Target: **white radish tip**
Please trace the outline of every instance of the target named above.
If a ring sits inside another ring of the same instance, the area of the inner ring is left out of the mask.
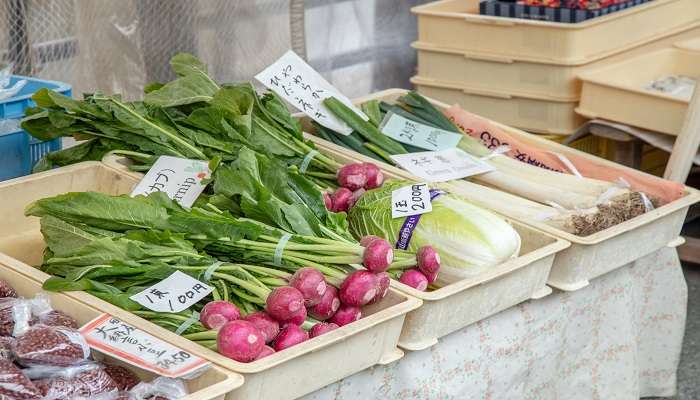
[[[394,255],[393,253],[393,249],[391,248],[388,249],[386,256],[386,263],[390,265],[393,260]]]
[[[288,308],[290,312],[295,312],[299,310],[303,305],[302,302],[298,301],[292,301],[288,304]]]
[[[254,334],[249,334],[247,338],[247,340],[249,344],[253,344],[257,342],[258,339],[256,335]]]
[[[321,280],[317,286],[316,291],[321,297],[324,294],[327,289],[327,287],[326,282],[322,281]]]
[[[425,281],[421,281],[416,288],[417,290],[421,291],[425,291],[427,289],[428,283]]]
[[[368,290],[365,294],[363,298],[363,303],[367,303],[371,301],[376,295],[376,291],[377,292],[375,288]]]
[[[334,298],[332,302],[331,307],[332,311],[335,312],[339,309],[340,305],[340,301],[338,298]]]

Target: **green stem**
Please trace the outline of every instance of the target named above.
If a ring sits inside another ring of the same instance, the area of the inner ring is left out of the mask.
[[[218,272],[214,272],[213,276],[237,285],[256,295],[260,299],[264,301],[267,297],[271,291],[268,289],[264,289],[258,286],[238,278],[231,275],[225,274]]]
[[[194,333],[182,335],[182,337],[183,337],[189,340],[196,341],[216,340],[218,333],[218,331],[214,330],[209,330],[207,331]]]

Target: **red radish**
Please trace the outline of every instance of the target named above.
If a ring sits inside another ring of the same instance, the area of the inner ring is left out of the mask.
[[[412,269],[410,270],[406,270],[401,276],[399,280],[401,282],[420,291],[426,291],[428,284],[428,279],[423,273],[416,269]]]
[[[342,304],[354,306],[362,306],[367,304],[373,300],[379,288],[379,281],[376,275],[368,271],[360,270],[352,273],[344,280],[340,288],[339,295]]]
[[[352,191],[346,188],[341,187],[334,192],[332,196],[332,202],[333,206],[332,211],[335,212],[348,211],[350,207],[349,208],[350,201],[352,197]]]
[[[378,288],[377,292],[375,296],[370,303],[371,304],[379,301],[385,297],[388,291],[390,284],[390,278],[389,274],[385,272],[380,273],[376,274],[378,281]]]
[[[244,320],[251,323],[260,331],[263,336],[265,343],[269,343],[276,337],[280,330],[280,326],[277,320],[276,320],[266,313],[261,311],[247,315]]]
[[[431,274],[424,274],[426,277],[429,283],[433,283],[437,280],[439,272],[440,271],[437,271]]]
[[[382,186],[384,179],[383,173],[381,171],[375,164],[371,163],[362,163],[365,170],[365,174],[367,178],[367,181],[364,187],[367,189],[372,189],[377,188]]]
[[[349,209],[353,207],[360,198],[366,191],[366,190],[362,188],[353,192],[353,193],[349,202]]]
[[[304,298],[305,306],[310,307],[319,303],[327,288],[324,275],[316,269],[308,267],[297,270],[291,278],[289,284],[301,292]]]
[[[293,346],[308,340],[308,333],[298,326],[290,324],[284,327],[274,341],[272,346],[274,350],[278,352],[285,349]]]
[[[266,301],[266,307],[268,314],[279,321],[283,321],[291,319],[298,311],[300,309],[304,307],[304,299],[302,294],[298,289],[289,286],[275,288],[269,295]]]
[[[340,306],[340,300],[338,296],[338,292],[336,288],[329,285],[320,302],[316,305],[308,309],[308,314],[313,318],[321,321],[326,320],[334,315]]]
[[[330,195],[326,192],[324,191],[322,194],[325,206],[328,211],[332,210],[333,206],[332,200]]]
[[[255,359],[256,361],[265,357],[271,355],[275,353],[275,351],[272,347],[265,345],[262,350]]]
[[[263,336],[257,328],[251,323],[243,320],[235,320],[227,323],[219,330],[217,337],[217,344],[218,352],[225,356],[240,362],[249,362],[254,360],[260,353],[265,344]]]
[[[340,168],[337,172],[337,181],[340,186],[347,188],[352,191],[362,188],[364,188],[368,181],[365,166],[360,163],[355,163],[353,164],[348,164]]]
[[[339,326],[344,326],[360,319],[362,314],[360,308],[354,306],[342,305],[334,315],[330,318],[328,322],[333,323]]]
[[[360,241],[360,245],[364,247],[368,246],[369,244],[375,240],[380,239],[382,239],[380,237],[373,235],[369,235],[362,237]]]
[[[387,271],[386,270],[393,260],[393,250],[391,244],[382,238],[371,241],[365,248],[363,258],[363,265],[370,271],[375,273]]]
[[[421,247],[417,251],[416,256],[418,263],[418,269],[426,275],[430,275],[435,274],[439,271],[440,267],[440,257],[436,250],[430,245]]]
[[[241,314],[237,307],[233,304],[229,302],[221,300],[216,301],[211,301],[204,306],[200,314],[200,321],[205,328],[210,329],[219,329],[230,321],[240,319]]]
[[[312,327],[309,332],[310,337],[313,338],[339,328],[338,324],[333,323],[319,322]]]
[[[297,325],[298,326],[302,325],[305,321],[307,316],[307,309],[303,307],[302,307],[295,313],[293,317],[287,320],[281,321],[282,328],[289,324]]]

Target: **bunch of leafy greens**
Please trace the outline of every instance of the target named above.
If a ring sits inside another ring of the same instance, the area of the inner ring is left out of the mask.
[[[297,166],[315,147],[304,139],[299,121],[291,116],[283,101],[271,91],[260,97],[250,83],[220,85],[208,76],[206,66],[192,55],[181,53],[174,56],[170,63],[178,78],[165,84],[151,84],[146,87],[143,101],[125,102],[119,95],[87,94],[83,100],[77,100],[46,89],[39,90],[33,97],[38,107],[28,109],[21,127],[37,139],[50,140],[64,136],[71,136],[82,142],[77,146],[49,154],[36,165],[35,172],[87,160],[98,160],[110,153],[122,154],[141,164],[134,169],[146,170],[161,155],[198,159],[220,158],[224,161],[234,160],[239,149],[244,146],[263,154],[283,160],[289,165]],[[305,175],[328,183],[334,180],[338,163],[318,153],[311,160]]]

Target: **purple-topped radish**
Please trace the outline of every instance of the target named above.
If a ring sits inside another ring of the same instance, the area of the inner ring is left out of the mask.
[[[332,199],[332,211],[337,212],[348,211],[350,207],[350,201],[352,197],[352,191],[346,188],[342,187],[336,190],[331,197]]]
[[[416,256],[418,264],[418,269],[426,275],[431,275],[435,274],[439,271],[440,267],[440,257],[436,250],[431,246],[427,245],[427,246],[420,247],[417,251]]]
[[[286,325],[291,324],[299,326],[300,326],[305,322],[307,315],[307,309],[303,307],[302,306],[290,319],[282,321],[281,322],[283,329]]]
[[[372,189],[380,187],[383,185],[384,178],[383,174],[379,168],[375,164],[371,163],[362,163],[364,168],[367,181],[364,187],[367,189]]]
[[[360,307],[367,304],[373,300],[379,289],[379,282],[377,276],[369,271],[361,270],[352,273],[344,280],[340,288],[339,295],[342,304]]]
[[[331,197],[329,193],[324,191],[322,194],[325,206],[327,210],[331,211],[333,208],[333,203]]]
[[[280,330],[279,322],[266,313],[261,311],[247,315],[244,320],[251,323],[259,330],[262,335],[264,339],[265,343],[269,343],[276,337]]]
[[[373,235],[366,235],[360,239],[360,245],[364,247],[367,247],[370,243],[374,241],[374,240],[381,239],[380,237]]]
[[[328,286],[325,281],[324,275],[317,269],[306,267],[296,271],[289,281],[290,286],[294,287],[302,293],[306,307],[310,307],[319,303]]]
[[[360,308],[358,307],[346,305],[341,305],[337,312],[327,321],[333,323],[339,326],[344,326],[360,319],[362,314]]]
[[[431,282],[432,283],[436,282],[438,277],[439,271],[437,271],[431,274],[424,274],[426,277],[430,285]]]
[[[389,242],[380,238],[371,241],[365,247],[363,258],[363,264],[366,269],[372,272],[377,273],[386,271],[386,270],[393,260],[394,255],[392,246]]]
[[[360,198],[366,191],[366,190],[362,188],[353,192],[353,193],[350,199],[348,209],[352,208]]]
[[[329,285],[320,302],[314,306],[308,309],[308,314],[314,319],[322,321],[326,320],[333,316],[340,306],[340,300],[338,296],[338,292],[336,288]]]
[[[312,338],[319,336],[326,333],[339,328],[339,327],[336,323],[319,322],[312,327],[309,332],[309,336]]]
[[[294,287],[288,286],[275,288],[269,295],[266,301],[266,309],[268,314],[279,321],[285,321],[294,317],[299,310],[304,307],[304,299],[302,293]]]
[[[351,164],[348,164],[340,168],[337,172],[337,181],[340,186],[347,188],[352,191],[362,188],[364,188],[368,181],[367,174],[367,168],[361,163],[355,163]]]
[[[265,344],[263,336],[260,332],[252,323],[242,320],[235,320],[227,323],[219,330],[217,337],[217,348],[219,353],[234,360],[241,362],[249,362],[255,360],[262,350]]]
[[[425,291],[429,283],[427,277],[423,273],[416,269],[411,269],[403,272],[399,280],[400,282],[412,287],[417,290],[421,291]]]
[[[261,351],[255,359],[256,360],[258,360],[273,354],[275,353],[275,351],[272,347],[265,345]]]
[[[386,272],[381,272],[376,275],[378,282],[378,288],[375,296],[370,303],[371,304],[375,303],[379,301],[385,297],[388,292],[390,284],[390,275]]]
[[[200,321],[205,328],[210,329],[219,329],[227,323],[227,322],[240,319],[241,314],[237,307],[233,304],[229,302],[221,300],[211,301],[204,306],[200,314]]]
[[[272,346],[276,352],[280,351],[298,344],[308,340],[308,333],[298,326],[297,325],[289,324],[283,328],[274,341]]]

